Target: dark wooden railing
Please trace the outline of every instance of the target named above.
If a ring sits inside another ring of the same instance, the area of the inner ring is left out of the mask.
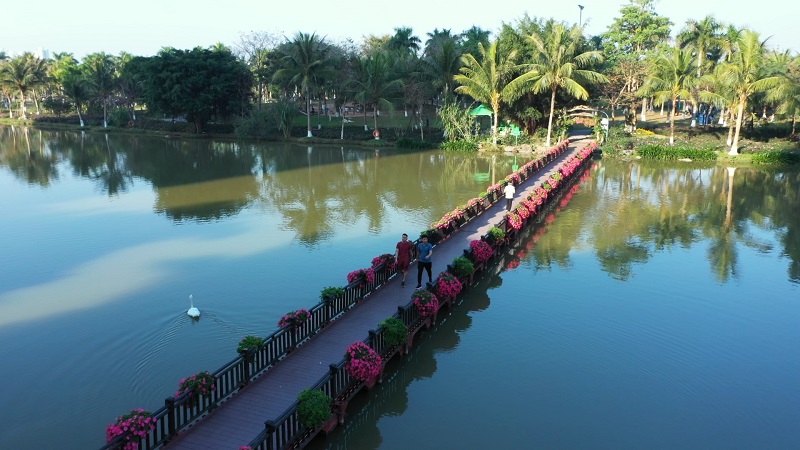
[[[162,407],[152,413],[155,425],[146,438],[142,439],[139,447],[146,450],[161,448],[179,433],[210,412],[286,356],[298,346],[318,333],[332,321],[342,316],[362,299],[381,287],[396,273],[383,264],[375,268],[375,279],[371,283],[364,280],[356,280],[344,287],[344,294],[337,296],[328,296],[309,310],[311,317],[300,325],[283,327],[265,338],[263,346],[255,351],[242,353],[212,374],[215,378],[215,389],[208,395],[190,396],[186,393],[177,397],[168,397]],[[266,422],[264,431],[250,443],[254,449],[282,449],[289,443],[296,441],[305,431],[297,420],[295,403],[278,419]],[[336,398],[348,389],[352,389],[355,382],[343,369],[345,360],[336,365],[331,364],[331,369],[312,389],[321,389],[332,398]],[[539,171],[567,150],[568,140],[556,145],[541,159],[529,162],[516,172],[520,177],[520,184]],[[483,207],[465,211],[465,221],[460,224],[455,224],[447,235],[440,236],[439,243],[446,239],[459,228],[468,223],[501,198],[501,191],[508,181],[502,181],[500,190],[488,192],[482,196]],[[418,327],[420,322],[426,319],[419,314],[413,303],[409,302],[394,315],[410,328]],[[371,332],[365,342],[382,356],[387,350],[382,338],[382,328]],[[103,446],[100,450],[124,448],[126,436],[122,435]],[[505,217],[497,226],[509,234]],[[415,240],[414,253],[420,240]]]

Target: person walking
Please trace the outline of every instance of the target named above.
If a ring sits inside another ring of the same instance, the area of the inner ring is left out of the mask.
[[[418,253],[418,283],[416,287],[417,289],[421,288],[423,270],[426,270],[430,282],[432,282],[432,263],[431,259],[433,251],[433,246],[428,241],[427,236],[421,236],[421,242],[417,245]]]
[[[512,182],[509,181],[506,185],[503,190],[506,200],[506,206],[507,212],[511,210],[513,200],[515,193],[515,188]]]
[[[397,271],[402,274],[401,288],[405,288],[405,282],[412,255],[413,243],[408,240],[408,234],[402,233],[401,241],[396,244],[395,258],[397,266]]]

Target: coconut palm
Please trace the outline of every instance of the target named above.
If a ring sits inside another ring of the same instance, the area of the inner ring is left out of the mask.
[[[81,128],[85,125],[81,112],[82,106],[90,99],[90,92],[86,80],[78,73],[74,72],[64,76],[62,82],[63,93],[71,100],[74,102],[80,123]]]
[[[274,81],[288,79],[290,84],[299,88],[303,93],[306,99],[307,131],[307,137],[312,137],[310,108],[311,100],[311,89],[318,83],[318,79],[326,70],[326,60],[329,47],[323,38],[319,38],[315,33],[309,34],[298,32],[292,41],[288,42],[287,54],[283,59],[286,68],[278,70],[273,77]]]
[[[800,114],[800,57],[795,57],[794,60],[787,64],[787,70],[781,75],[781,81],[778,86],[767,94],[766,99],[774,102],[778,104],[777,112],[791,116],[791,130],[790,134],[794,135],[796,131],[796,119],[799,112]]]
[[[116,87],[116,68],[113,60],[111,56],[102,52],[87,56],[83,63],[83,67],[84,77],[95,99],[101,102],[103,109],[103,118],[104,127],[108,127],[108,102]]]
[[[422,73],[430,80],[434,88],[441,90],[444,98],[451,94],[452,90],[453,77],[457,74],[461,66],[461,57],[462,53],[458,44],[453,38],[439,41],[426,49],[426,53],[421,62]]]
[[[480,62],[471,54],[462,55],[462,62],[465,66],[460,69],[460,73],[454,77],[454,81],[460,84],[455,90],[459,94],[467,95],[479,102],[488,104],[493,112],[493,144],[497,145],[497,132],[500,110],[502,102],[511,103],[525,93],[528,83],[537,75],[531,71],[516,75],[524,71],[524,66],[516,63],[517,52],[512,50],[506,54],[502,53],[499,47],[499,41],[493,41],[486,49],[482,44],[478,43]]]
[[[588,99],[588,93],[582,84],[591,84],[609,81],[605,76],[586,67],[595,62],[601,62],[603,58],[601,52],[595,50],[578,53],[582,37],[582,29],[576,26],[568,29],[562,24],[556,24],[546,33],[535,33],[528,36],[528,40],[533,44],[534,54],[534,61],[530,66],[531,71],[540,74],[532,86],[532,91],[537,94],[550,91],[551,97],[546,146],[550,147],[556,94],[559,89],[563,89],[568,95],[580,99]]]
[[[403,81],[393,76],[392,61],[385,52],[379,52],[367,56],[360,60],[360,66],[357,77],[353,82],[354,99],[362,104],[373,106],[373,113],[374,129],[377,129],[377,113],[379,109],[393,111],[393,105],[391,100],[400,96],[403,89]]]
[[[653,97],[656,104],[663,104],[669,100],[671,106],[669,115],[670,121],[670,145],[674,145],[674,119],[678,98],[691,98],[698,79],[695,75],[695,65],[690,51],[682,48],[672,47],[665,53],[659,54],[655,59],[640,91],[641,95]]]
[[[0,83],[10,86],[18,92],[20,96],[20,114],[22,119],[27,119],[26,112],[25,101],[27,92],[44,81],[46,73],[46,69],[45,62],[30,53],[24,53],[24,54],[3,62],[0,65]]]
[[[390,39],[388,43],[388,47],[393,50],[396,50],[416,56],[421,47],[421,39],[413,34],[413,29],[410,27],[399,27],[394,29],[395,33]]]
[[[678,36],[681,48],[690,48],[695,52],[697,59],[696,65],[697,77],[701,77],[704,70],[704,58],[707,58],[711,50],[722,47],[723,40],[720,35],[721,26],[712,16],[708,16],[700,21],[691,19],[687,21],[686,27],[682,33]]]
[[[780,85],[782,79],[777,76],[764,76],[765,41],[761,41],[758,33],[748,30],[743,30],[738,40],[730,62],[723,65],[719,74],[721,81],[733,87],[736,101],[736,115],[734,135],[729,154],[738,156],[738,144],[742,122],[749,98],[754,94],[761,92],[766,92]]]

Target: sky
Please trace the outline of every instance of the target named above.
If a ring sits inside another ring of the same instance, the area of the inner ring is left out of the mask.
[[[57,52],[70,52],[79,60],[88,54],[103,51],[117,56],[122,51],[143,56],[155,55],[163,46],[181,49],[210,46],[219,42],[234,48],[244,33],[265,31],[288,37],[299,31],[307,33],[315,32],[335,42],[349,38],[359,44],[364,36],[392,34],[395,27],[408,26],[425,42],[426,34],[437,28],[459,33],[474,25],[493,32],[499,30],[503,23],[513,24],[527,13],[532,17],[551,18],[573,24],[582,19],[588,36],[604,33],[628,0],[577,0],[573,1],[505,0],[499,2],[471,0],[402,0],[398,1],[364,0],[325,1],[307,0],[298,2],[253,0],[138,0],[131,2],[109,2],[105,0],[28,0],[6,2],[0,9],[4,17],[0,25],[0,49],[10,54],[41,49]],[[759,2],[736,0],[661,0],[656,3],[656,13],[673,21],[673,35],[690,18],[699,20],[710,14],[719,20],[759,32],[773,49],[799,51],[800,47],[800,28],[796,23],[797,7],[788,0],[763,0]]]

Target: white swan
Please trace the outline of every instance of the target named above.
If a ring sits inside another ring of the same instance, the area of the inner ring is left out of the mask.
[[[193,302],[193,295],[190,294],[189,299],[190,297],[190,307],[187,312],[187,315],[193,318],[199,318],[200,314],[200,312],[198,308],[194,307]]]

